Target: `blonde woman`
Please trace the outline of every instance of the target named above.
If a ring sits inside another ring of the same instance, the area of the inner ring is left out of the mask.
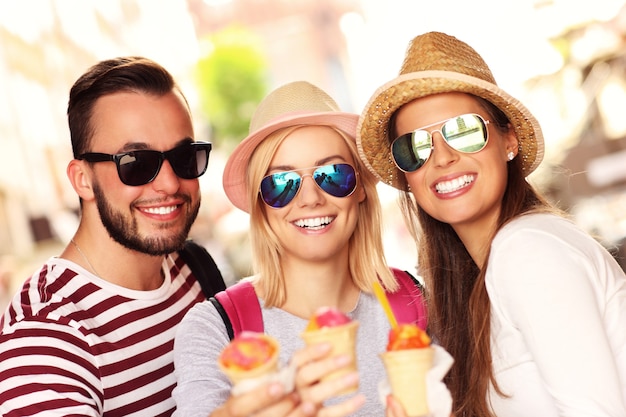
[[[252,285],[262,311],[264,331],[279,340],[283,364],[292,361],[297,367],[295,395],[286,392],[279,386],[267,386],[247,395],[231,398],[229,382],[216,366],[217,356],[229,341],[228,330],[217,309],[210,302],[202,303],[185,317],[176,338],[175,361],[178,385],[174,393],[178,416],[281,415],[363,416],[384,415],[384,408],[378,398],[377,385],[386,376],[378,354],[384,351],[390,326],[383,310],[371,292],[373,283],[378,279],[389,292],[399,287],[384,259],[381,232],[381,210],[376,189],[377,180],[365,169],[358,156],[355,139],[358,115],[342,112],[325,92],[306,82],[295,82],[283,86],[270,93],[259,106],[251,122],[251,133],[233,152],[226,165],[223,178],[225,193],[235,206],[250,214],[250,228],[255,274],[247,279]],[[319,382],[322,376],[348,364],[348,357],[329,358],[326,344],[304,350],[299,336],[316,310],[323,306],[334,306],[359,323],[357,342],[357,372],[332,382]],[[360,393],[352,396],[337,396],[340,391],[358,384]],[[421,303],[421,297],[412,302]]]

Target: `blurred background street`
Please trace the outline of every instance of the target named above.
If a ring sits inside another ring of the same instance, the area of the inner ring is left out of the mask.
[[[64,172],[72,156],[66,118],[67,94],[75,79],[98,60],[125,55],[141,55],[156,60],[173,73],[189,100],[196,125],[196,139],[214,142],[208,171],[200,180],[203,193],[201,213],[190,235],[209,248],[230,282],[250,273],[246,214],[232,207],[221,189],[221,170],[231,149],[246,136],[250,116],[265,94],[281,84],[304,78],[326,89],[346,111],[360,112],[376,88],[397,75],[408,43],[416,35],[433,30],[447,32],[470,44],[485,58],[500,86],[526,104],[541,122],[547,147],[543,165],[529,179],[555,203],[570,213],[575,221],[594,235],[621,260],[626,230],[626,0],[438,0],[72,0],[0,0],[0,309],[18,285],[49,257],[58,255],[74,233],[78,220],[78,200]],[[416,251],[396,208],[396,191],[380,184],[385,213],[385,242],[389,264],[415,271]]]

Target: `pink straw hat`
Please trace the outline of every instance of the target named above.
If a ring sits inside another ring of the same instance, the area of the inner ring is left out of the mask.
[[[357,129],[357,144],[360,156],[370,171],[381,181],[398,189],[405,190],[403,183],[400,179],[404,174],[395,166],[391,157],[389,131],[390,118],[401,106],[415,99],[438,93],[453,92],[469,93],[487,100],[504,112],[510,120],[519,142],[519,155],[521,156],[523,169],[526,176],[535,170],[543,158],[544,150],[543,136],[538,121],[522,103],[498,87],[490,70],[480,55],[468,45],[454,37],[440,32],[431,32],[415,37],[410,43],[399,76],[377,89],[363,109]]]
[[[234,150],[226,163],[223,175],[223,188],[231,203],[245,212],[249,212],[248,193],[246,187],[247,167],[251,156],[256,148],[267,136],[280,129],[300,125],[321,125],[335,127],[355,140],[358,115],[341,111],[335,101],[324,91],[312,84],[304,81],[297,81],[281,86],[272,92],[260,103],[253,116],[250,125],[249,134]]]

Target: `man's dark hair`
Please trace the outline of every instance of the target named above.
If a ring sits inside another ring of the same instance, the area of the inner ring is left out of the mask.
[[[93,66],[76,81],[70,91],[67,113],[73,153],[75,158],[84,153],[90,151],[90,141],[93,134],[93,127],[91,121],[94,106],[96,101],[103,96],[120,92],[141,92],[162,96],[174,90],[178,91],[184,99],[183,95],[170,73],[160,65],[149,59],[142,57],[131,56],[129,57],[120,57],[102,61]]]

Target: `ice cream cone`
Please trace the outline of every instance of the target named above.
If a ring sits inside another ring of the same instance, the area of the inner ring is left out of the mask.
[[[278,355],[276,355],[269,361],[258,367],[248,370],[241,370],[229,368],[225,367],[223,364],[219,363],[220,369],[224,372],[234,385],[244,380],[255,378],[271,373],[278,371]]]
[[[346,374],[357,370],[356,355],[356,338],[358,327],[358,322],[354,321],[343,325],[332,327],[324,327],[320,329],[305,331],[300,335],[307,345],[311,345],[326,342],[332,345],[330,356],[336,356],[346,354],[352,356],[353,360],[351,365],[342,368],[327,375],[323,380],[329,380],[341,377]],[[348,394],[356,391],[358,386],[344,391],[340,394]]]
[[[388,378],[394,397],[399,400],[408,416],[412,417],[423,416],[429,414],[427,396],[426,375],[432,366],[434,350],[431,346],[426,348],[409,349],[384,352],[380,355],[385,366]]]
[[[279,347],[278,342],[273,338],[266,335],[259,334],[258,337],[262,338],[272,345],[274,354],[263,363],[250,369],[243,369],[233,364],[225,363],[224,358],[219,358],[218,363],[219,367],[231,381],[235,385],[241,381],[260,377],[278,371]]]

